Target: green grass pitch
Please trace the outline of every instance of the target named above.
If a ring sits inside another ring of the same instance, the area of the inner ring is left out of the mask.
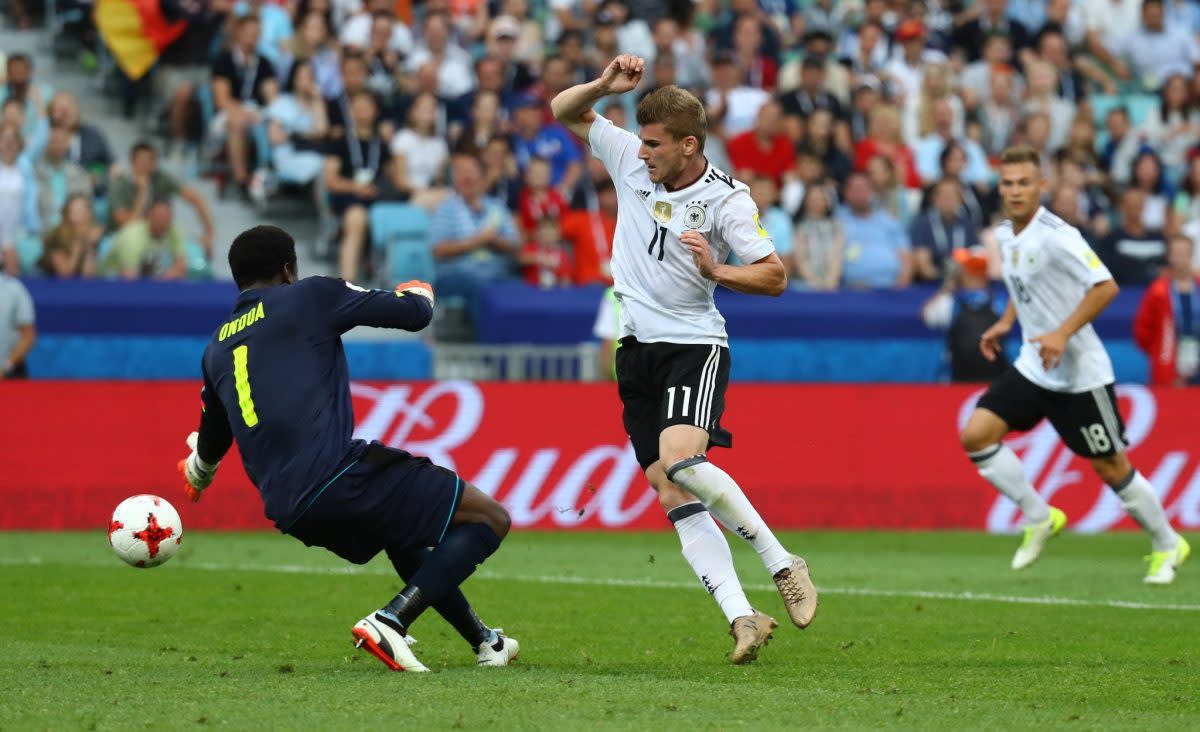
[[[352,572],[335,557],[276,534],[187,534],[180,554],[160,569],[136,570],[118,562],[100,533],[0,533],[0,730],[26,729],[704,729],[911,728],[1200,729],[1200,558],[1168,589],[1141,585],[1147,541],[1139,534],[1057,538],[1034,568],[1017,574],[1007,567],[1016,538],[956,533],[785,533],[784,542],[807,557],[823,596],[815,624],[806,632],[784,625],[754,665],[733,667],[725,621],[679,555],[675,534],[516,533],[465,587],[483,619],[520,639],[523,655],[511,669],[476,669],[469,649],[439,617],[428,614],[413,628],[417,654],[436,674],[394,674],[351,644],[350,628],[360,617],[388,600],[400,585],[383,558]],[[739,570],[754,605],[786,622],[780,600],[752,551],[734,539]]]

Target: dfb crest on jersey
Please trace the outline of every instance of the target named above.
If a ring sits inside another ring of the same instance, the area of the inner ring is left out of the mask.
[[[655,219],[664,224],[670,223],[673,211],[672,204],[667,201],[657,201],[654,203],[653,214]]]
[[[707,220],[706,204],[698,201],[694,201],[689,203],[685,211],[683,223],[686,228],[691,229],[698,229],[704,226]]]

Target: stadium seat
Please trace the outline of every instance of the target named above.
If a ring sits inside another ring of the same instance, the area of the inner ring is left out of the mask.
[[[371,207],[369,214],[372,248],[384,254],[385,264],[381,271],[384,278],[392,283],[416,279],[432,283],[435,278],[435,268],[429,229],[429,216],[423,209],[409,204],[399,203],[377,203]]]
[[[16,247],[20,269],[24,273],[31,273],[37,271],[38,262],[42,255],[43,247],[40,237],[32,235],[22,235],[17,238]]]
[[[199,279],[204,280],[212,278],[211,266],[203,246],[197,241],[188,238],[185,242],[185,255],[188,265],[186,278],[195,280]]]
[[[1151,110],[1159,104],[1158,96],[1149,94],[1107,95],[1102,94],[1092,95],[1089,99],[1097,129],[1096,140],[1096,145],[1098,149],[1103,147],[1107,142],[1109,137],[1105,125],[1106,117],[1112,109],[1124,106],[1129,114],[1131,124],[1135,129],[1144,124]]]

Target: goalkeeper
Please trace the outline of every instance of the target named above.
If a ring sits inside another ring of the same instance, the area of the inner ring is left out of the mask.
[[[212,481],[218,465],[235,438],[245,470],[263,498],[266,516],[282,531],[309,545],[322,547],[355,564],[365,564],[383,550],[406,585],[387,605],[363,618],[352,628],[358,647],[366,649],[394,671],[427,671],[409,648],[408,630],[423,611],[432,606],[470,643],[480,666],[505,666],[518,656],[518,643],[480,621],[458,586],[499,546],[511,523],[502,505],[449,470],[401,450],[354,439],[349,377],[340,334],[360,325],[418,331],[430,324],[435,299],[430,285],[414,281],[399,285],[395,291],[367,290],[341,280],[322,277],[298,278],[294,240],[283,229],[261,225],[240,234],[230,247],[229,263],[240,294],[227,320],[213,334],[201,361],[204,382],[199,430],[187,439],[193,451],[180,465],[191,500],[197,501]]]

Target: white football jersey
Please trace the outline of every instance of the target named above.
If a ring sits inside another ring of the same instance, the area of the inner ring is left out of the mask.
[[[1058,366],[1048,371],[1043,367],[1039,346],[1026,341],[1056,329],[1076,310],[1092,286],[1113,278],[1106,267],[1085,241],[1078,230],[1040,206],[1030,222],[1018,235],[1014,235],[1011,221],[1005,220],[996,229],[1003,261],[1003,276],[1016,310],[1023,341],[1015,367],[1029,380],[1049,390],[1070,393],[1085,392],[1115,382],[1111,361],[1092,324],[1085,325],[1068,340],[1062,360]]]
[[[651,182],[644,162],[638,156],[641,141],[637,136],[612,124],[609,120],[598,114],[589,131],[589,144],[595,157],[603,162],[614,183],[618,197],[618,214],[612,253],[613,288],[621,306],[620,337],[633,335],[638,341],[727,345],[725,321],[714,304],[715,282],[702,277],[688,249],[678,238],[686,230],[696,230],[707,238],[715,263],[724,263],[732,250],[742,262],[755,262],[775,251],[771,238],[758,222],[758,211],[745,185],[709,164],[697,182],[674,192]]]

